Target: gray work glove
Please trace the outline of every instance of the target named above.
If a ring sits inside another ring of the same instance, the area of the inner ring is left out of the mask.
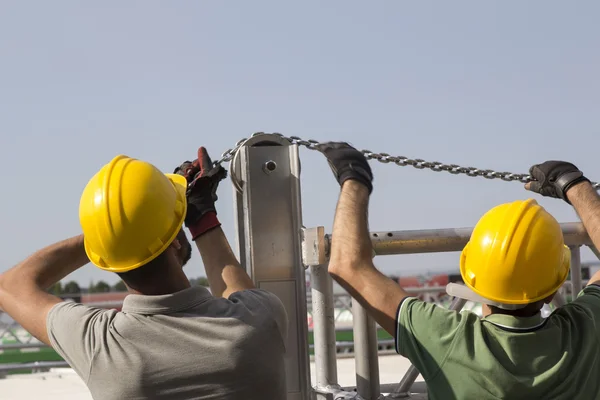
[[[530,169],[530,175],[534,180],[526,184],[526,189],[535,192],[544,196],[562,199],[569,204],[571,204],[566,195],[567,191],[574,185],[585,181],[590,182],[577,167],[569,162],[559,161],[546,161],[545,163],[533,165]]]
[[[323,153],[326,157],[331,168],[340,186],[347,180],[355,180],[361,183],[367,187],[370,195],[373,189],[372,180],[373,182],[373,175],[369,164],[364,154],[348,144],[344,142],[328,142],[317,145],[316,149]]]

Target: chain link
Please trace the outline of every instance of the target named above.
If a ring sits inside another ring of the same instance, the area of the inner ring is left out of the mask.
[[[530,175],[507,172],[500,172],[489,169],[482,169],[474,167],[465,167],[454,164],[447,164],[435,161],[432,162],[421,159],[413,159],[402,156],[395,156],[385,153],[376,153],[369,150],[361,150],[367,159],[374,160],[386,164],[392,163],[401,166],[411,166],[419,170],[428,169],[438,173],[444,171],[454,175],[463,174],[472,177],[482,177],[488,179],[500,179],[504,181],[517,181],[521,183],[526,183],[532,180]],[[311,150],[316,150],[316,146],[321,142],[311,139],[306,140],[296,136],[292,136],[288,137],[278,133],[271,134],[290,141],[290,143],[305,147]],[[237,151],[249,138],[239,140],[234,147],[224,152],[219,160],[215,162],[215,165],[231,161]],[[597,190],[600,190],[600,183],[592,182],[592,186]],[[263,134],[265,132],[256,132],[251,137]]]

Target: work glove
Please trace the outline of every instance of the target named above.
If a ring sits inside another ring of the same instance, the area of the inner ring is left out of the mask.
[[[217,213],[215,206],[215,202],[219,199],[216,193],[220,181],[227,177],[227,171],[220,165],[214,166],[208,153],[204,147],[200,147],[197,154],[198,158],[192,162],[186,161],[174,170],[174,173],[184,176],[188,183],[186,194],[187,200],[187,211],[185,219],[185,225],[190,231],[193,241],[207,231],[221,225],[216,217]]]
[[[332,170],[341,187],[345,181],[352,179],[364,184],[368,189],[370,194],[373,190],[373,186],[372,182],[374,178],[369,164],[364,154],[348,144],[344,142],[328,142],[314,146],[325,155]]]
[[[577,167],[569,162],[559,161],[548,161],[541,164],[533,165],[530,169],[530,174],[533,180],[526,184],[526,189],[540,194],[544,196],[562,199],[569,204],[571,204],[566,195],[567,191],[575,184],[585,181],[589,181]]]

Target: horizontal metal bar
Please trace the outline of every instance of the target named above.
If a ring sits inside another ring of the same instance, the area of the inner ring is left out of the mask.
[[[50,347],[43,343],[17,343],[15,344],[6,344],[0,345],[0,351],[7,350],[17,350],[21,349],[38,348],[48,348]]]
[[[461,251],[470,238],[473,228],[451,228],[447,229],[413,230],[381,232],[371,232],[371,238],[375,255],[412,254],[438,252],[446,252]],[[582,223],[562,223],[561,227],[566,245],[570,246],[575,245],[592,245],[591,241]],[[331,241],[331,235],[327,235],[327,239],[328,245]]]
[[[48,369],[53,368],[70,368],[69,364],[64,361],[39,361],[41,362],[23,363],[0,364],[0,372],[5,372],[23,370]]]
[[[416,382],[412,385],[411,390],[411,394],[427,394],[427,387],[425,382],[421,382]],[[380,384],[380,390],[382,394],[388,394],[393,393],[394,389],[397,387],[397,383],[392,383],[388,384]],[[344,392],[351,393],[356,391],[356,387],[349,386],[347,387],[343,387],[340,389]],[[411,395],[410,400],[422,399],[420,398],[426,399],[426,397],[412,397]],[[402,398],[401,396],[396,398]]]

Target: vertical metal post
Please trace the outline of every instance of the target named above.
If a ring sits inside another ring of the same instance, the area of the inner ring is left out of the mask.
[[[571,301],[575,300],[582,288],[582,280],[581,261],[580,246],[570,246],[571,254],[571,274],[572,292],[572,296]]]
[[[353,297],[352,302],[353,326],[354,345],[355,357],[356,382],[357,392],[359,396],[366,400],[375,400],[379,398],[380,394],[379,368],[378,361],[378,345],[376,324],[372,317],[368,315],[366,310]]]
[[[408,393],[420,373],[412,364],[408,370],[403,377],[394,393]],[[449,307],[449,310],[454,310],[459,311],[463,308],[467,301],[461,298],[454,297]]]
[[[316,381],[315,385],[317,389],[327,389],[332,388],[339,389],[338,382],[336,356],[335,316],[333,302],[333,281],[325,266],[321,265],[311,266],[311,282],[313,318],[313,330],[315,362],[316,372],[315,370]]]
[[[311,396],[306,297],[306,282],[305,271],[302,261],[302,247],[301,238],[302,220],[300,190],[300,165],[297,145],[273,135],[263,134],[252,137],[243,144],[233,158],[230,169],[235,191],[238,237],[241,262],[258,287],[276,294],[285,306],[289,321],[285,360],[287,393],[286,400],[309,400]]]

